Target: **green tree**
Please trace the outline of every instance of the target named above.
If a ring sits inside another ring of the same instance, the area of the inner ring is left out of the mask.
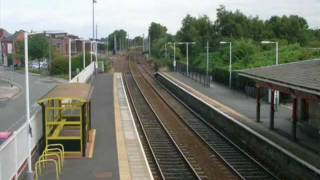
[[[275,16],[271,17],[270,19],[266,21],[266,23],[272,30],[274,34],[274,37],[280,39],[285,39],[289,42],[291,43],[295,43],[297,42],[301,44],[305,44],[307,39],[306,37],[306,33],[308,29],[308,25],[306,20],[303,18],[296,15],[285,16],[285,15],[281,17]]]
[[[149,27],[148,31],[149,35],[151,38],[151,47],[152,55],[158,57],[160,57],[162,53],[164,48],[164,44],[166,43],[167,39],[167,28],[158,23],[152,22],[150,26]]]
[[[35,34],[37,35],[32,35],[29,40],[29,55],[32,60],[36,59],[37,61],[38,59],[39,67],[39,71],[40,69],[40,63],[42,59],[48,57],[49,51],[49,43],[47,38],[42,34]]]
[[[127,42],[127,32],[125,30],[121,29],[120,30],[116,30],[112,33],[108,35],[109,50],[116,50],[113,48],[115,48],[114,40],[116,39],[117,50],[120,50],[120,43],[123,49],[123,46],[124,48]]]
[[[167,28],[158,23],[152,22],[151,25],[150,24],[148,31],[150,37],[151,35],[151,40],[154,41],[155,41],[166,36],[167,34]]]

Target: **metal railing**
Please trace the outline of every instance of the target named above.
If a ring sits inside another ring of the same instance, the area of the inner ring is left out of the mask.
[[[73,82],[87,82],[89,79],[93,74],[95,70],[95,63],[93,62],[84,69],[69,82],[75,83]]]

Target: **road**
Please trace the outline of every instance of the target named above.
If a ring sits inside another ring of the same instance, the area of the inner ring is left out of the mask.
[[[26,109],[25,102],[25,78],[24,74],[15,72],[11,73],[0,66],[0,79],[10,79],[11,74],[14,83],[21,87],[21,94],[15,98],[4,102],[0,102],[0,131],[13,131],[17,129],[21,126],[25,120]],[[64,82],[64,80],[62,80],[50,77],[43,77],[36,75],[30,74],[30,103],[31,105],[35,104],[37,100],[46,94],[47,92],[58,84]]]

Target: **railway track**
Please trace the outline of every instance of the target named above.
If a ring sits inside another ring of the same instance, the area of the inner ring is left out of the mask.
[[[138,68],[140,68],[140,73],[150,85],[167,104],[186,124],[192,130],[218,155],[220,159],[242,179],[279,179],[270,172],[257,161],[245,152],[225,136],[218,130],[209,124],[196,113],[186,105],[182,102],[169,91],[159,83],[154,80],[152,73],[145,68],[143,64]]]
[[[167,106],[163,101],[148,85],[143,76],[141,76],[133,62],[130,69],[131,74],[126,76],[128,92],[133,102],[133,107],[136,111],[138,116],[140,115],[140,119],[146,114],[142,112],[149,108],[145,107],[141,107],[142,99],[149,107],[155,116],[158,123],[160,123],[162,127],[170,137],[178,149],[189,165],[197,175],[197,178],[206,179],[239,179],[237,175],[222,163],[220,161],[212,151],[203,143],[199,137],[192,132],[185,124],[181,122],[178,116],[169,108]],[[154,154],[154,159],[157,159],[156,151],[162,147],[155,147]],[[144,123],[150,123],[150,117],[146,118]],[[153,137],[153,132],[143,134]],[[158,164],[160,171],[161,171],[160,163]],[[147,125],[152,128],[153,128],[153,125]],[[139,107],[143,110],[139,112]],[[144,97],[139,99],[138,96]],[[133,89],[137,92],[132,92]],[[158,137],[157,132],[155,137]],[[144,126],[142,120],[142,126]],[[152,150],[152,145],[150,147]],[[164,152],[167,153],[171,152]]]
[[[149,105],[147,101],[146,101],[131,74],[125,74],[125,82],[128,88],[128,93],[132,101],[132,103],[142,130],[155,162],[158,168],[161,179],[201,179],[183,155],[171,136],[170,136],[165,128],[160,122]]]

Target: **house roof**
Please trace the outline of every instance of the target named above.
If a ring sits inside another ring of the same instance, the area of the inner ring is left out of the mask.
[[[285,87],[316,95],[320,95],[320,60],[308,60],[306,61],[301,61],[297,62],[271,66],[267,67],[258,68],[243,70],[239,71],[239,75],[243,76],[259,81],[275,84],[279,86]]]
[[[83,83],[65,83],[67,84],[62,84],[58,85],[50,91],[43,97],[37,102],[40,104],[46,101],[54,99],[60,99],[58,100],[68,99],[77,100],[82,102],[86,102],[90,100],[93,87],[92,89],[91,85]]]
[[[16,40],[19,34],[26,31],[20,30],[18,30],[20,31],[17,31],[13,34],[11,36],[7,37],[7,40],[12,41]]]
[[[4,29],[0,28],[0,39],[7,38],[10,36],[12,35],[7,31]]]

